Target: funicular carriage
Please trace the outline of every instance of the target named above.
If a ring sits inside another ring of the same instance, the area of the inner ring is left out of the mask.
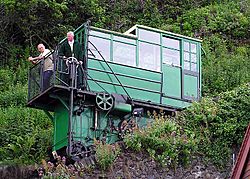
[[[102,140],[107,143],[113,143],[121,139],[126,132],[130,132],[135,127],[144,128],[152,119],[147,115],[147,111],[162,110],[167,114],[172,115],[175,111],[180,110],[190,105],[192,101],[199,100],[201,87],[201,40],[188,37],[140,25],[136,25],[124,33],[120,33],[93,27],[85,23],[75,31],[75,36],[78,41],[83,44],[84,60],[83,65],[79,64],[76,59],[70,58],[65,61],[57,55],[57,49],[54,51],[53,56],[55,66],[53,75],[51,79],[49,88],[42,90],[42,62],[32,67],[29,74],[29,85],[28,106],[44,110],[52,120],[54,125],[54,138],[53,151],[66,151],[69,156],[76,160],[78,160],[88,155],[91,150],[94,139]],[[79,67],[83,75],[84,86],[81,90],[77,86],[77,78]],[[69,81],[65,82],[63,76],[68,76]],[[67,62],[67,68],[61,68]],[[52,117],[50,112],[54,112]]]

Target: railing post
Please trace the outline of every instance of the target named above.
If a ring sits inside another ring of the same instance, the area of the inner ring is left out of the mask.
[[[73,113],[74,107],[74,90],[76,89],[77,85],[77,74],[76,76],[78,62],[76,58],[72,57],[69,57],[67,60],[70,72],[69,70],[70,85],[69,88],[70,88],[70,92],[69,111],[68,130],[68,145],[67,152],[69,156],[71,156],[72,150],[73,133],[72,128]]]

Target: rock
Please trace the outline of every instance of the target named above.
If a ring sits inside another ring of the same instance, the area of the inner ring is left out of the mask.
[[[146,154],[141,152],[139,153],[135,153],[129,150],[125,150],[123,155],[120,155],[113,164],[112,168],[104,173],[97,168],[93,169],[92,173],[84,173],[82,178],[90,179],[95,178],[107,178],[116,179],[118,178],[123,179],[139,179],[143,178],[148,179],[193,179],[197,178],[210,179],[221,179],[228,178],[231,170],[231,165],[227,168],[222,171],[219,170],[214,166],[210,164],[206,164],[203,162],[201,157],[194,157],[189,166],[187,167],[177,166],[175,170],[167,167],[163,167],[153,160]],[[38,176],[33,174],[36,173],[37,175],[36,169],[31,167],[25,169],[6,166],[0,166],[0,173],[1,179],[18,178],[38,178]]]

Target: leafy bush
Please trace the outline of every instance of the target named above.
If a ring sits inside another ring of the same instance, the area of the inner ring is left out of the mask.
[[[23,85],[18,84],[15,86],[11,85],[7,91],[0,92],[0,107],[4,108],[12,106],[25,106],[27,102],[27,85],[21,86]]]
[[[99,141],[95,141],[96,149],[96,158],[98,166],[104,171],[108,169],[112,164],[116,158],[120,153],[120,148],[118,144],[111,145],[109,144],[103,144],[103,143]]]
[[[46,156],[47,152],[51,145],[52,131],[51,122],[42,111],[32,109],[24,108],[9,107],[7,108],[0,108],[0,142],[1,144],[0,157],[3,163],[16,163],[29,164],[38,161]]]
[[[13,72],[11,70],[7,69],[0,69],[0,91],[6,91],[8,90],[10,85],[12,84],[13,78]]]
[[[179,121],[185,129],[185,130],[194,131],[196,140],[198,141],[197,146],[197,152],[204,155],[206,159],[213,162],[219,166],[223,167],[227,163],[232,150],[235,146],[240,147],[247,125],[248,126],[250,119],[250,84],[245,84],[231,91],[223,93],[216,98],[203,98],[200,103],[193,103],[193,105],[186,110],[181,113],[178,117]]]
[[[236,87],[240,85],[250,81],[250,68],[249,59],[250,51],[248,46],[235,46],[235,44],[227,42],[221,35],[217,34],[206,38],[203,43],[203,47],[206,51],[206,55],[202,62],[203,67],[202,70],[203,75],[202,82],[202,91],[204,96],[211,96],[216,95],[224,91],[231,90]]]
[[[190,131],[186,131],[172,119],[165,116],[161,114],[157,115],[154,115],[154,122],[147,128],[142,130],[138,130],[133,133],[126,136],[125,138],[125,142],[128,147],[137,151],[144,149],[149,153],[151,157],[155,159],[163,165],[170,167],[175,167],[179,164],[187,164],[192,153],[192,151],[195,147],[195,141],[193,137],[195,135]]]

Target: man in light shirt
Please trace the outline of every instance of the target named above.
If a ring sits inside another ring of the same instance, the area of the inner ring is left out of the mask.
[[[65,58],[74,57],[82,64],[83,58],[83,53],[81,44],[78,41],[74,40],[74,33],[71,31],[70,30],[67,34],[67,40],[63,43],[61,45],[59,49],[58,55]],[[83,76],[81,71],[80,68],[79,66],[77,71],[78,73],[77,84],[79,88],[82,88],[83,81],[82,76]],[[69,78],[65,76],[63,77],[62,77],[65,82],[68,83]],[[61,68],[65,68],[65,66]]]
[[[54,66],[53,63],[53,58],[49,49],[46,49],[44,45],[43,44],[39,44],[37,47],[37,48],[40,53],[40,55],[36,57],[29,57],[28,60],[34,64],[36,64],[40,62],[41,60],[45,60],[43,62],[43,80],[42,89],[43,91],[49,87],[50,85],[50,79],[53,73]]]

